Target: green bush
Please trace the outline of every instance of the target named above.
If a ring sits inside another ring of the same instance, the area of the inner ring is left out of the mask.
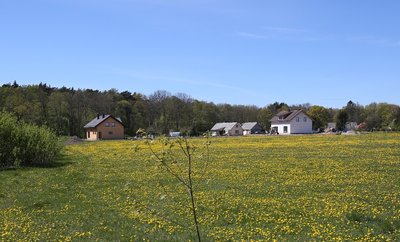
[[[24,165],[41,164],[52,163],[60,154],[62,147],[57,136],[48,127],[42,127],[18,121],[12,114],[4,112],[0,112],[0,166],[5,167]]]

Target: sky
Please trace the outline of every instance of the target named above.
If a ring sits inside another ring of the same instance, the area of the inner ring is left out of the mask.
[[[185,93],[196,99],[210,102],[264,106],[276,101],[291,104],[308,104],[339,108],[346,105],[349,100],[364,105],[374,102],[400,103],[400,1],[396,0],[167,0],[11,0],[0,0],[0,84],[16,81],[20,84],[36,84],[43,82],[55,87],[68,87],[107,90],[112,88],[149,95],[158,90],[166,90],[172,93]]]

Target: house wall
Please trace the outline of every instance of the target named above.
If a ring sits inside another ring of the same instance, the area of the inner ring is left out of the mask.
[[[292,119],[290,123],[291,127],[291,134],[307,134],[312,133],[312,121],[308,116],[303,113],[301,113],[298,115],[293,119]]]
[[[123,139],[124,137],[124,129],[123,125],[111,117],[109,117],[96,127],[97,128],[86,129],[86,136],[88,140],[95,140],[100,139],[100,131],[101,133],[101,139]],[[88,136],[88,132],[90,133],[90,137]],[[112,125],[113,122],[115,126]],[[108,126],[105,124],[108,123]]]
[[[86,129],[85,131],[85,135],[87,140],[97,140],[97,130],[94,128],[90,128],[92,129]]]
[[[123,139],[124,137],[124,129],[123,125],[111,117],[109,117],[99,125],[97,127],[97,132],[101,132],[102,134],[102,139]],[[112,127],[112,123],[116,124],[115,125],[115,127]],[[106,123],[108,123],[109,124],[107,128]]]
[[[255,125],[251,131],[252,134],[254,134],[254,133],[263,131],[263,128],[258,124],[256,125]]]
[[[243,135],[250,135],[251,134],[251,130],[243,130]]]
[[[240,124],[238,122],[233,128],[228,131],[228,135],[230,136],[234,136],[243,135],[243,130]]]
[[[282,135],[286,135],[291,134],[291,124],[289,123],[282,123],[278,124],[272,124],[271,126],[271,130],[275,127],[277,127],[278,133]],[[287,133],[284,133],[284,126],[287,126]]]

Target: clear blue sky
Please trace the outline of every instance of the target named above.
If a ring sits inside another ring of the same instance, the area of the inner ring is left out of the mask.
[[[219,103],[266,105],[278,100],[292,104],[310,103],[331,107],[342,107],[351,99],[364,105],[374,101],[400,104],[400,1],[396,0],[236,0],[34,0],[5,0],[0,2],[0,84],[15,81],[24,84],[35,84],[42,82],[58,87],[62,86],[106,90],[112,88],[142,93],[148,95],[157,90],[166,90],[172,93],[183,92],[197,99]]]

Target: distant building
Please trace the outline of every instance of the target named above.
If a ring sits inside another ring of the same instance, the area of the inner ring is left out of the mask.
[[[243,135],[256,134],[264,133],[265,132],[261,125],[256,122],[247,122],[242,124],[243,134]]]
[[[346,122],[345,127],[345,131],[347,131],[356,130],[357,128],[357,123],[355,122]]]
[[[169,136],[172,137],[180,137],[181,136],[181,132],[179,132],[171,131],[170,133],[169,131]]]
[[[97,117],[84,126],[86,139],[90,140],[113,139],[124,139],[124,126],[121,119],[113,117],[112,115],[98,114]]]
[[[295,110],[291,111],[281,111],[271,119],[271,133],[288,134],[309,134],[313,133],[312,128],[312,119],[302,110]]]
[[[212,136],[221,136],[225,135],[230,136],[236,136],[243,135],[243,130],[241,124],[236,122],[230,122],[228,123],[217,123],[211,128],[211,132]]]

